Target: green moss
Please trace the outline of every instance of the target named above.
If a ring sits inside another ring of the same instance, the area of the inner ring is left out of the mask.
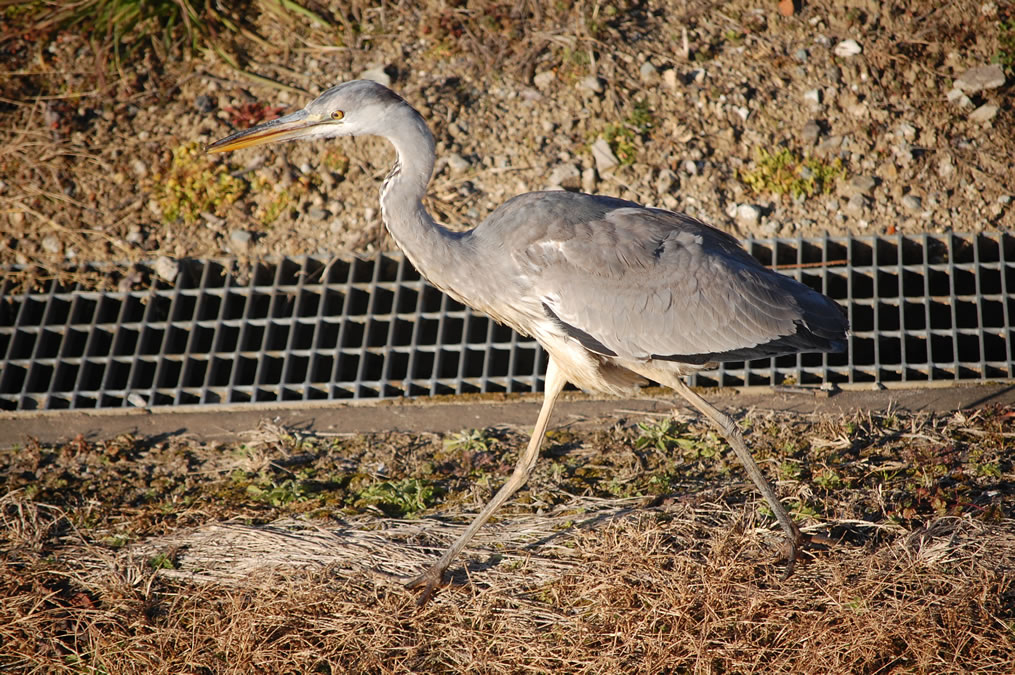
[[[788,194],[795,198],[810,197],[816,194],[826,194],[832,191],[837,180],[845,175],[841,160],[837,159],[828,164],[816,158],[802,156],[787,148],[783,148],[772,154],[762,148],[755,148],[755,169],[739,172],[739,179],[755,193],[772,193],[778,195]]]
[[[242,180],[231,175],[229,167],[223,164],[216,164],[204,153],[198,143],[193,142],[173,148],[171,164],[166,174],[157,176],[153,193],[167,223],[181,220],[188,225],[196,223],[202,212],[211,212],[220,217],[225,215],[226,209],[244,194],[247,184]]]

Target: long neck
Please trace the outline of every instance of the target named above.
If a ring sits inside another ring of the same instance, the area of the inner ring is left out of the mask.
[[[433,170],[435,154],[434,138],[422,117],[413,109],[407,105],[398,112],[404,116],[399,124],[392,124],[384,135],[395,147],[397,158],[381,189],[380,203],[384,222],[395,241],[414,265],[431,283],[446,290],[451,278],[448,272],[462,264],[462,236],[437,224],[423,206],[422,201]]]

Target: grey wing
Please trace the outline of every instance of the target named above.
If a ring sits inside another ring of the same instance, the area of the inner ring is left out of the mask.
[[[597,221],[558,227],[548,226],[543,237],[516,252],[516,260],[527,272],[547,316],[588,349],[601,354],[641,360],[658,359],[700,364],[712,361],[742,360],[803,351],[840,351],[845,348],[846,321],[841,309],[828,298],[789,278],[766,269],[749,256],[732,237],[684,215],[647,208],[617,208]]]

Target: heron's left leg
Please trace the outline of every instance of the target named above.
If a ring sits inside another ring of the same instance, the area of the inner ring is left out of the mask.
[[[797,550],[802,538],[801,532],[781,503],[747,448],[742,435],[735,421],[728,415],[720,411],[691,389],[677,376],[667,377],[665,384],[671,387],[720,428],[732,448],[744,467],[747,473],[766,501],[786,534],[789,546],[788,558],[785,578],[792,573],[797,554]]]
[[[534,467],[553,407],[567,380],[551,356],[548,362],[545,379],[544,398],[535,427],[527,447],[518,460],[511,476],[484,508],[475,518],[466,530],[433,565],[426,570],[423,574],[409,582],[406,587],[410,589],[423,588],[422,592],[417,602],[421,605],[427,601],[436,587],[442,583],[444,573],[450,565],[484,523],[486,523],[498,507],[526,483]]]

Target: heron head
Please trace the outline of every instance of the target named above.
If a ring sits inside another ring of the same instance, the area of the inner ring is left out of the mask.
[[[282,141],[344,136],[354,136],[378,133],[393,110],[408,106],[400,96],[381,84],[368,80],[357,80],[340,84],[326,91],[301,110],[230,135],[209,145],[207,152],[222,152]]]

